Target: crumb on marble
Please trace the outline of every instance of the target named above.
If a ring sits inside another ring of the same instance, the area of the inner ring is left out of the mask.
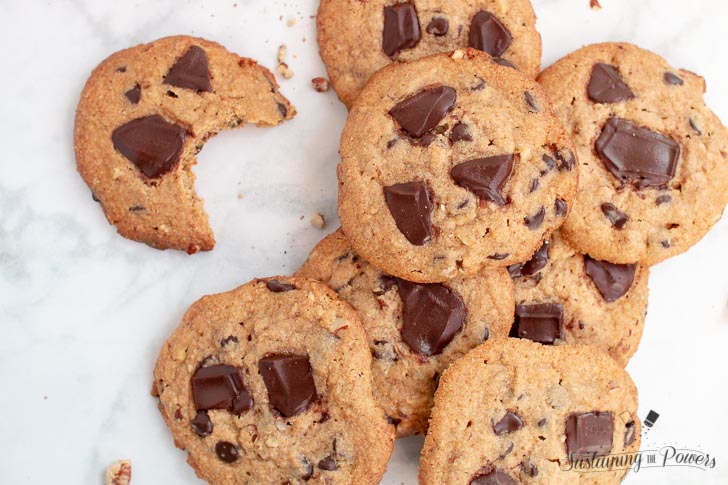
[[[327,79],[322,77],[317,77],[312,79],[312,85],[315,91],[321,93],[325,92],[329,90],[329,83]]]
[[[237,195],[237,199],[240,200],[242,200],[244,197],[243,193],[238,193]]]
[[[326,223],[324,216],[320,213],[315,213],[311,218],[311,224],[318,229],[323,229]]]
[[[296,23],[296,18],[294,17],[290,17],[287,22],[287,26],[289,27],[293,27]]]
[[[599,10],[602,8],[599,2],[599,0],[590,0],[590,7],[593,9]]]
[[[278,63],[278,73],[286,79],[290,79],[294,74],[285,61],[285,59],[287,52],[287,45],[280,45],[278,51],[277,57]]]
[[[118,460],[106,469],[106,478],[105,485],[129,485],[131,481],[132,471],[130,460]]]

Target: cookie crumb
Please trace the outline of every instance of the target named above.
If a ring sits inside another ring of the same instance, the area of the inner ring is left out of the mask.
[[[118,460],[106,469],[106,476],[105,485],[129,485],[131,481],[132,470],[131,468],[131,460]]]
[[[293,27],[296,23],[297,21],[295,17],[292,17],[288,19],[287,24],[288,27]]]
[[[315,91],[321,93],[325,92],[329,90],[329,83],[327,79],[322,77],[317,77],[312,79],[312,85]]]
[[[244,196],[242,193],[238,193],[237,195],[237,199],[240,200],[241,200],[245,197]]]
[[[592,9],[599,10],[602,8],[599,2],[599,0],[590,0],[590,6]]]
[[[319,229],[323,229],[325,225],[326,222],[324,217],[321,213],[317,213],[312,216],[311,220],[311,224],[315,227]]]
[[[286,79],[290,79],[293,75],[293,72],[284,61],[287,53],[287,45],[280,45],[278,51],[277,57],[278,63],[278,73]]]

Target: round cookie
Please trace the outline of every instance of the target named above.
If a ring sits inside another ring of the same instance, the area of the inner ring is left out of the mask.
[[[577,166],[569,138],[552,111],[544,92],[536,83],[512,69],[498,65],[487,54],[471,49],[431,56],[406,64],[391,64],[374,75],[351,110],[342,135],[339,170],[339,213],[344,233],[359,254],[388,273],[415,282],[438,282],[474,274],[486,267],[501,267],[527,260],[564,220],[576,192]]]
[[[408,62],[433,54],[469,47],[477,48],[497,57],[502,64],[517,68],[534,79],[540,70],[541,54],[541,38],[536,29],[536,16],[529,0],[467,0],[455,2],[444,0],[414,0],[407,2],[393,2],[389,0],[321,0],[317,18],[319,49],[333,87],[344,104],[350,108],[372,75],[381,68],[393,62]]]
[[[509,336],[530,339],[546,345],[573,344],[591,345],[602,349],[618,362],[625,366],[638,347],[641,337],[648,304],[648,267],[635,264],[620,265],[597,260],[577,252],[564,241],[558,230],[527,263],[511,265],[508,269],[514,279],[516,304],[515,320]]]
[[[205,142],[219,131],[251,123],[261,126],[274,126],[295,115],[295,110],[278,91],[278,85],[270,72],[253,61],[229,52],[218,44],[199,38],[178,36],[164,38],[117,52],[105,60],[94,70],[83,91],[76,111],[75,148],[78,171],[91,189],[94,199],[100,203],[109,222],[115,225],[122,236],[162,249],[172,248],[193,252],[212,249],[214,240],[202,202],[195,193],[192,167]]]
[[[163,346],[154,371],[155,389],[160,401],[159,407],[178,447],[188,451],[188,461],[199,477],[212,484],[280,484],[285,483],[374,484],[379,482],[393,447],[394,431],[371,393],[371,359],[365,335],[355,311],[323,284],[302,278],[277,277],[273,279],[258,279],[229,292],[203,297],[188,309],[180,326]]]
[[[619,484],[631,464],[620,467],[608,458],[634,458],[640,443],[640,424],[637,414],[637,391],[629,375],[605,353],[591,346],[546,346],[523,339],[502,339],[488,341],[453,364],[441,378],[420,462],[420,485],[452,483],[478,485],[489,484],[512,485],[519,483],[572,484]]]
[[[454,279],[443,284],[420,285],[393,278],[365,261],[353,250],[341,231],[337,230],[317,245],[297,275],[321,280],[332,288],[359,313],[371,350],[374,395],[397,428],[398,436],[426,433],[434,393],[440,374],[454,361],[487,339],[507,336],[513,319],[513,284],[505,268],[488,270],[471,277]]]
[[[720,217],[728,201],[728,131],[704,103],[705,84],[703,78],[686,70],[675,70],[657,55],[629,44],[606,43],[584,47],[558,61],[540,75],[539,81],[550,96],[556,112],[573,136],[581,168],[579,189],[573,212],[562,228],[564,235],[579,251],[600,259],[620,263],[640,263],[652,265],[685,251],[699,240]]]

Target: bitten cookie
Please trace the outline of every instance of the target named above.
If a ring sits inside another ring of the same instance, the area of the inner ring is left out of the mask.
[[[728,131],[704,103],[705,82],[702,78],[686,70],[675,70],[657,55],[629,44],[605,43],[585,47],[558,61],[540,75],[539,81],[551,97],[556,112],[573,136],[581,166],[581,176],[578,194],[573,211],[563,228],[564,235],[579,251],[600,259],[620,263],[641,263],[652,265],[684,251],[701,239],[721,215],[728,201]]]
[[[221,130],[252,123],[261,126],[274,126],[295,115],[295,110],[278,91],[278,85],[270,72],[253,61],[229,52],[218,44],[199,38],[177,36],[164,38],[115,53],[101,63],[93,72],[82,93],[76,113],[75,148],[78,171],[91,189],[94,197],[101,205],[108,220],[123,236],[160,249],[174,248],[191,252],[213,249],[214,239],[202,202],[195,193],[192,167],[196,162],[195,156],[207,140]]]
[[[379,482],[393,447],[394,431],[371,393],[371,359],[365,335],[355,311],[321,283],[301,278],[278,277],[255,280],[230,292],[203,297],[187,311],[180,326],[163,346],[154,372],[155,386],[160,402],[159,407],[178,447],[188,451],[188,461],[199,477],[213,484],[280,484],[285,483],[374,484]]]
[[[400,435],[425,434],[433,396],[440,375],[452,362],[487,339],[507,336],[513,319],[513,285],[505,269],[492,269],[471,277],[457,279],[441,284],[417,284],[391,277],[361,258],[351,247],[339,229],[319,243],[296,275],[322,280],[359,312],[373,358],[372,367],[374,394]]]
[[[625,366],[639,345],[647,309],[649,267],[633,264],[620,265],[598,260],[579,253],[566,243],[558,231],[536,253],[527,263],[513,265],[508,268],[515,282],[516,307],[514,324],[509,336],[529,339],[544,344],[579,344],[592,345],[605,351],[618,362]]]
[[[527,260],[564,220],[577,190],[577,166],[571,143],[539,85],[516,71],[496,64],[487,54],[471,49],[432,56],[406,64],[392,64],[375,74],[351,110],[342,135],[339,170],[339,214],[344,232],[357,253],[389,274],[415,282],[438,282],[474,274],[487,267],[501,267]]]
[[[536,29],[536,16],[529,0],[468,0],[455,2],[444,0],[416,0],[405,2],[386,0],[321,0],[317,18],[319,48],[333,86],[342,102],[350,107],[369,79],[376,71],[393,62],[407,62],[433,54],[468,47],[479,49],[497,58],[499,63],[519,69],[534,79],[540,70],[541,54],[541,38]]]
[[[441,378],[420,462],[420,484],[433,484],[512,485],[519,483],[568,484],[618,484],[631,466],[628,460],[640,449],[640,426],[637,414],[637,391],[629,375],[604,352],[589,346],[546,346],[521,339],[497,339],[486,342],[452,365]]]

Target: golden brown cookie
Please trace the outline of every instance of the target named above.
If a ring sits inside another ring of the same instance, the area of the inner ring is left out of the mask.
[[[593,347],[580,345],[546,346],[523,339],[493,339],[473,350],[449,367],[441,378],[420,463],[420,481],[421,485],[460,484],[482,485],[487,484],[514,485],[520,483],[567,484],[619,484],[630,466],[629,462],[615,463],[614,458],[633,458],[640,445],[640,426],[637,414],[637,391],[629,375],[605,353]]]
[[[297,275],[320,280],[333,289],[359,313],[373,358],[372,367],[374,394],[397,429],[398,435],[425,434],[433,396],[440,375],[451,363],[487,339],[507,336],[513,319],[513,284],[505,268],[487,270],[473,276],[449,281],[442,284],[415,284],[390,276],[368,263],[353,250],[341,230],[337,230],[323,240],[315,247]]]
[[[581,169],[579,189],[574,209],[561,231],[575,248],[596,258],[617,263],[640,263],[652,265],[683,252],[700,240],[720,217],[728,201],[728,131],[704,103],[705,82],[700,76],[685,70],[676,70],[659,56],[630,44],[606,43],[584,47],[558,61],[540,75],[539,81],[552,99],[556,113],[573,136]]]
[[[541,54],[541,38],[536,29],[536,16],[529,0],[465,0],[456,2],[445,0],[414,0],[407,2],[387,0],[321,0],[317,18],[319,48],[333,86],[341,100],[350,107],[369,79],[376,71],[393,62],[407,62],[437,53],[468,47],[477,48],[497,58],[501,64],[517,68],[534,79],[540,70]]]
[[[538,85],[515,70],[498,65],[484,52],[469,49],[427,57],[410,63],[392,64],[375,74],[353,106],[343,131],[340,152],[342,160],[338,167],[339,189],[339,214],[344,232],[357,253],[389,274],[414,282],[436,282],[476,274],[484,268],[501,267],[527,260],[565,219],[577,188],[577,166],[570,139],[552,111],[546,95]]]
[[[160,249],[174,248],[191,252],[213,249],[214,239],[202,202],[195,193],[192,167],[206,140],[220,131],[250,123],[260,126],[274,126],[295,115],[295,110],[278,91],[278,85],[270,72],[253,61],[229,52],[217,43],[186,36],[164,38],[117,52],[102,62],[93,72],[84,89],[76,112],[75,147],[78,170],[101,205],[107,218],[123,236]]]
[[[163,346],[154,372],[155,386],[160,402],[159,407],[178,447],[188,451],[188,461],[200,478],[218,485],[304,483],[349,484],[375,484],[380,480],[393,447],[394,431],[371,393],[371,358],[365,335],[355,311],[321,283],[302,278],[278,277],[270,279],[258,279],[229,292],[204,297],[190,307],[178,328]]]

